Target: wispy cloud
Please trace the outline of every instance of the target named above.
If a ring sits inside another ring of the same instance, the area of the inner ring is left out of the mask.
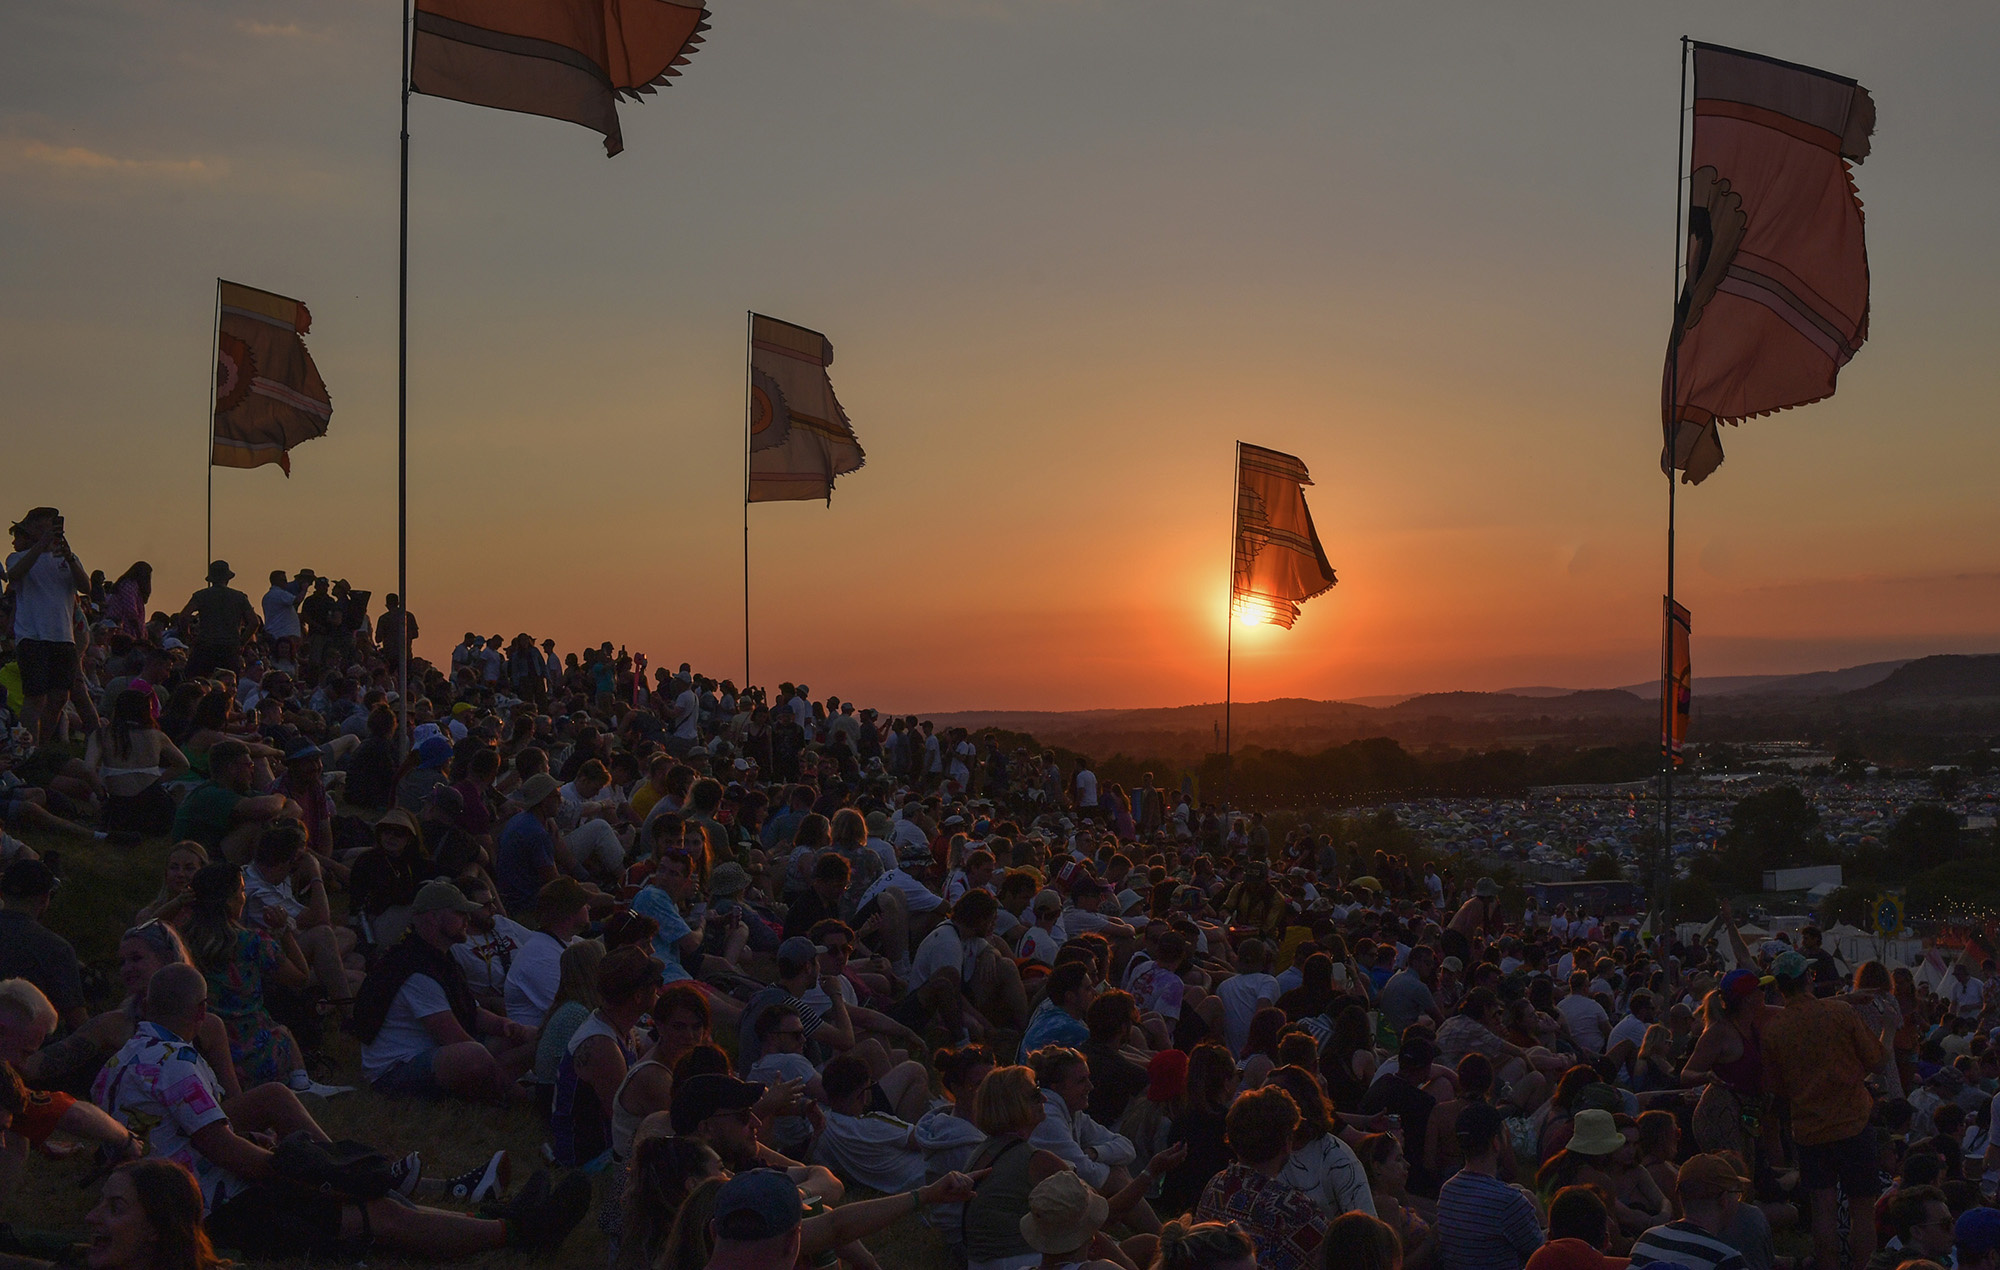
[[[55,144],[32,138],[0,137],[0,169],[30,170],[81,175],[105,175],[193,181],[216,180],[228,173],[228,161],[218,158],[139,158],[114,155],[83,146]]]

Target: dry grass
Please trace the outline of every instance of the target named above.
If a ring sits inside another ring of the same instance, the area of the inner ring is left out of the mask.
[[[495,1150],[510,1150],[516,1187],[539,1166],[546,1128],[538,1112],[525,1105],[501,1109],[454,1102],[384,1097],[369,1090],[361,1079],[356,1042],[344,1035],[330,1033],[325,1047],[333,1066],[315,1073],[321,1081],[362,1086],[356,1092],[325,1100],[303,1099],[330,1136],[366,1142],[392,1155],[421,1150],[426,1176],[448,1176],[485,1162]],[[51,906],[47,923],[77,946],[95,1008],[109,1008],[119,996],[115,975],[116,944],[133,913],[155,895],[168,849],[163,839],[124,849],[63,839],[33,838],[37,851],[60,850],[64,881]],[[97,1186],[84,1186],[95,1169],[87,1158],[55,1160],[37,1156],[30,1165],[7,1219],[17,1227],[83,1233],[83,1216],[96,1201]],[[950,1270],[950,1259],[941,1238],[912,1216],[865,1242],[886,1270]],[[592,1212],[559,1252],[562,1264],[579,1268],[606,1265],[609,1249]],[[500,1252],[473,1259],[468,1264],[509,1268],[549,1262],[516,1252]],[[367,1259],[372,1266],[391,1267],[424,1264],[379,1256]],[[608,1187],[608,1174],[597,1179],[600,1204]],[[850,1198],[863,1198],[873,1193],[857,1189]]]

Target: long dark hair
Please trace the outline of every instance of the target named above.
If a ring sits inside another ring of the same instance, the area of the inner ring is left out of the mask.
[[[112,585],[114,589],[128,581],[136,582],[139,600],[142,607],[151,600],[153,567],[147,561],[137,561],[127,568]]]
[[[672,1235],[675,1217],[716,1153],[693,1137],[650,1137],[637,1144],[622,1199],[624,1225],[612,1270],[648,1270],[657,1264]]]
[[[196,967],[207,973],[222,973],[234,958],[237,926],[229,912],[230,900],[242,884],[240,866],[218,860],[199,869],[189,883],[191,906],[182,933]]]
[[[186,1167],[163,1159],[141,1159],[119,1165],[113,1172],[129,1179],[155,1238],[151,1260],[152,1270],[211,1270],[231,1264],[217,1257],[202,1224],[203,1210],[202,1191]]]
[[[120,691],[114,700],[112,713],[110,755],[122,760],[131,754],[131,738],[135,731],[150,731],[153,727],[152,707],[155,699],[148,693],[128,688]]]
[[[703,1270],[710,1260],[714,1245],[711,1222],[716,1196],[722,1185],[720,1178],[707,1178],[698,1183],[691,1189],[675,1214],[667,1240],[657,1260],[652,1263],[658,1270]]]

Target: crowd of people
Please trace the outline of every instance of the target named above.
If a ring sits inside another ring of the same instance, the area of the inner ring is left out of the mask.
[[[1877,1270],[2000,1263],[2000,1148],[1991,1145],[2000,1063],[1992,963],[1969,951],[1936,990],[1876,961],[1844,967],[1815,934],[1747,947],[1724,909],[1710,939],[1686,940],[1601,914],[1521,911],[1494,882],[1198,803],[1192,789],[1101,782],[1086,762],[867,708],[787,682],[769,693],[604,645],[558,657],[553,641],[470,633],[435,663],[412,657],[406,698],[395,674],[416,617],[343,582],[277,572],[254,605],[222,561],[180,609],[155,608],[144,564],[111,579],[83,571],[52,508],[14,525],[4,817],[39,841],[170,842],[155,899],[116,922],[118,1001],[90,1001],[72,944],[46,921],[61,862],[8,835],[0,881],[0,1193],[14,1196],[33,1154],[92,1143],[107,1167],[90,1221],[92,1266],[204,1270],[218,1255],[463,1258],[506,1246],[553,1250],[594,1214],[616,1270],[880,1268],[865,1240],[915,1213],[968,1270],[1396,1270],[1597,1270],[1629,1264],[1707,1270]],[[517,1187],[508,1151],[455,1176],[426,1171],[422,1143],[332,1141],[313,1110],[348,1096],[454,1101],[468,1118],[531,1103],[546,1124],[545,1164]]]

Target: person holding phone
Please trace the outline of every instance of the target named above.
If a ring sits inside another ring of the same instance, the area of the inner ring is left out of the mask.
[[[63,515],[54,507],[36,507],[11,526],[14,550],[6,561],[7,582],[14,601],[13,630],[21,672],[23,701],[22,722],[32,731],[37,748],[56,740],[62,710],[80,671],[74,621],[76,599],[88,585],[89,575],[69,546]]]

